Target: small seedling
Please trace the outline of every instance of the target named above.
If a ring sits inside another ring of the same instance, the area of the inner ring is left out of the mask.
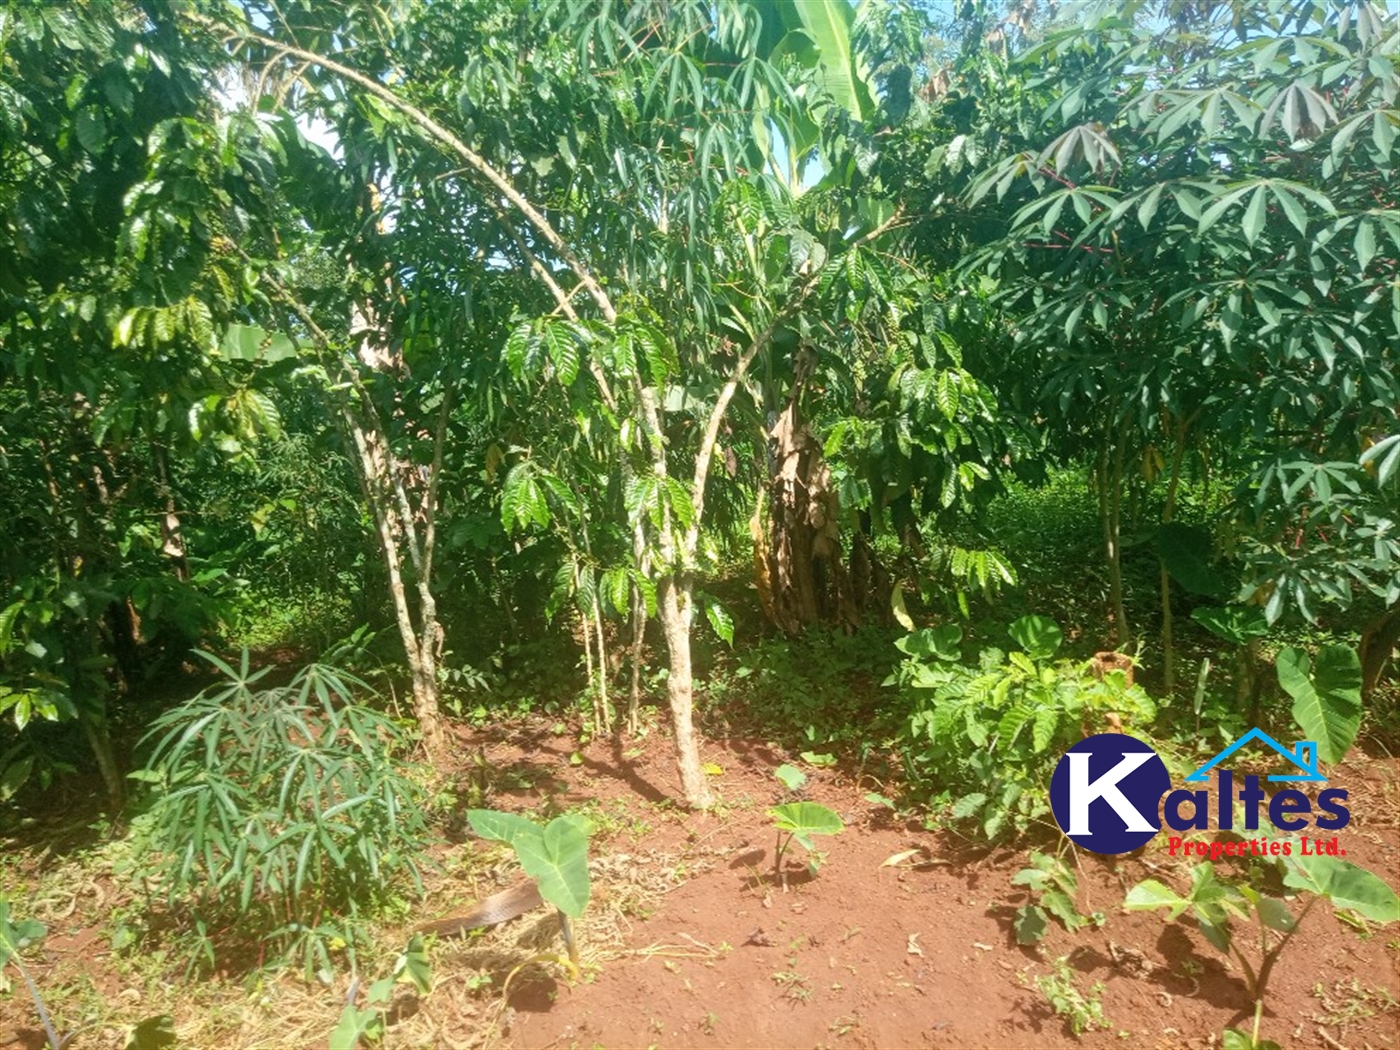
[[[558,908],[562,936],[569,954],[566,964],[576,978],[578,973],[578,951],[569,919],[580,917],[592,894],[587,860],[588,830],[586,822],[575,814],[556,817],[544,826],[516,814],[490,810],[470,810],[467,815],[473,830],[482,838],[507,844],[513,848],[526,874],[536,881],[541,898]]]
[[[1036,983],[1057,1015],[1065,1019],[1074,1035],[1079,1036],[1092,1027],[1106,1029],[1110,1026],[1103,1012],[1101,998],[1105,986],[1101,983],[1095,983],[1087,996],[1079,990],[1074,981],[1067,957],[1061,957],[1054,962],[1054,973],[1038,977]]]
[[[362,1042],[379,1040],[384,1035],[386,1011],[392,999],[394,987],[400,983],[411,984],[420,995],[426,995],[431,989],[431,968],[422,936],[415,935],[395,961],[391,974],[373,983],[368,989],[366,1009],[356,1006],[359,978],[352,980],[338,1024],[328,1039],[329,1050],[356,1050]]]
[[[785,882],[783,863],[785,852],[794,840],[803,846],[808,854],[808,866],[811,873],[816,874],[826,855],[817,849],[811,838],[815,834],[834,835],[843,830],[844,824],[836,814],[825,806],[810,802],[795,802],[772,807],[768,810],[777,832],[774,871]]]
[[[795,971],[781,971],[773,974],[773,979],[778,986],[783,989],[783,997],[804,1003],[811,998],[812,992],[808,984],[808,979],[803,975]]]
[[[1339,1028],[1344,1035],[1347,1026],[1373,1017],[1380,1013],[1390,1013],[1400,1011],[1400,1003],[1391,992],[1383,986],[1368,987],[1358,978],[1349,980],[1335,980],[1329,989],[1320,982],[1314,985],[1312,996],[1319,1001],[1322,1013],[1314,1016],[1314,1020],[1323,1025]]]
[[[1028,855],[1029,866],[1019,871],[1011,880],[1013,885],[1025,887],[1030,901],[1017,910],[1014,925],[1018,945],[1034,945],[1043,938],[1048,928],[1047,915],[1054,916],[1071,934],[1092,921],[1099,921],[1100,916],[1086,917],[1078,911],[1075,901],[1078,891],[1078,883],[1074,872],[1059,858],[1032,850]]]

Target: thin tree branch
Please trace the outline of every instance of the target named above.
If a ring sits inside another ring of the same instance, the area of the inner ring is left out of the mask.
[[[472,169],[518,209],[577,277],[608,322],[616,321],[616,311],[606,291],[547,218],[496,168],[453,133],[426,113],[369,76],[323,55],[278,41],[245,28],[237,29],[192,12],[189,17],[202,24],[230,32],[239,37],[259,43],[283,55],[292,56],[336,74],[360,86],[377,98],[406,116],[423,131],[456,154]]]

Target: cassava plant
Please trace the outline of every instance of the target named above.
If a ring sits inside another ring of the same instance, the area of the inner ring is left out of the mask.
[[[1268,984],[1276,963],[1317,901],[1327,899],[1339,912],[1350,912],[1377,923],[1400,921],[1400,899],[1386,881],[1358,866],[1336,857],[1303,853],[1297,840],[1288,843],[1289,853],[1277,859],[1284,886],[1304,901],[1297,916],[1283,898],[1267,895],[1248,882],[1218,879],[1214,863],[1205,860],[1190,869],[1190,886],[1183,894],[1155,878],[1142,881],[1129,891],[1124,906],[1130,910],[1166,909],[1169,922],[1190,911],[1204,937],[1216,948],[1238,962],[1255,1008],[1252,1030],[1247,1034],[1236,1029],[1226,1029],[1221,1044],[1228,1050],[1279,1050],[1279,1043],[1260,1038],[1260,1027]],[[1253,924],[1252,938],[1235,937],[1232,919]]]
[[[408,747],[403,734],[386,716],[355,701],[355,689],[369,690],[360,680],[326,665],[313,664],[299,669],[286,686],[259,688],[267,669],[251,672],[246,650],[237,669],[212,654],[199,654],[222,673],[224,680],[157,718],[147,738],[156,741],[146,768],[132,776],[153,785],[154,799],[142,821],[148,873],[158,877],[170,908],[189,911],[198,940],[191,964],[215,965],[212,929],[231,929],[281,951],[300,951],[307,974],[331,972],[330,945],[343,943],[354,966],[355,921],[364,910],[387,902],[405,877],[418,884],[417,855],[423,844],[422,792],[394,756]]]

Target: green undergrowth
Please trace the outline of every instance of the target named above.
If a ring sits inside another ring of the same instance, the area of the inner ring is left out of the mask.
[[[815,626],[797,638],[777,636],[761,638],[746,646],[740,643],[732,653],[717,653],[713,666],[700,678],[701,718],[703,727],[713,735],[743,735],[763,738],[796,753],[866,761],[895,738],[898,722],[882,683],[894,667],[899,654],[893,646],[903,630],[867,625],[852,633]]]

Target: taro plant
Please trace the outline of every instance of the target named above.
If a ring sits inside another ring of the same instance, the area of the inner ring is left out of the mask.
[[[66,1038],[60,1037],[36,983],[21,961],[20,951],[39,942],[47,933],[47,926],[32,919],[26,920],[12,919],[10,912],[10,901],[0,897],[0,992],[8,991],[4,971],[7,965],[12,965],[18,972],[26,987],[33,1002],[51,1050],[61,1050],[71,1038],[71,1034]]]
[[[816,848],[812,835],[835,835],[845,828],[838,815],[819,803],[800,801],[773,806],[767,811],[773,820],[777,835],[774,872],[785,882],[786,876],[783,866],[785,853],[794,841],[807,850],[809,871],[815,876],[827,855]]]
[[[809,872],[815,876],[826,857],[825,853],[817,849],[811,835],[835,835],[845,828],[839,816],[825,806],[808,801],[796,800],[769,807],[768,813],[773,819],[777,837],[774,862],[774,873],[786,889],[786,874],[783,867],[784,856],[794,840],[807,851]],[[789,798],[800,793],[807,781],[807,775],[789,764],[782,764],[773,771],[774,775],[783,785]]]
[[[588,867],[589,825],[583,817],[568,814],[557,817],[544,826],[517,814],[479,809],[468,811],[467,817],[475,833],[483,838],[504,843],[512,847],[526,875],[535,881],[542,899],[558,909],[562,936],[569,954],[567,960],[559,959],[577,976],[578,948],[569,920],[581,916],[591,898],[591,883]],[[554,960],[553,956],[539,957]]]
[[[156,740],[146,768],[131,775],[152,785],[154,798],[141,821],[148,873],[158,877],[171,909],[189,913],[197,938],[190,964],[215,965],[213,929],[226,929],[274,949],[301,954],[306,973],[330,979],[332,948],[344,947],[353,967],[356,923],[364,910],[389,902],[404,877],[419,885],[416,857],[424,844],[423,793],[396,757],[408,748],[403,734],[386,716],[355,701],[355,689],[368,690],[362,681],[327,665],[303,666],[284,687],[259,687],[268,669],[250,672],[246,649],[237,669],[212,654],[199,654],[221,672],[224,680],[157,718],[146,740]]]
[[[1233,882],[1218,878],[1212,861],[1203,861],[1190,869],[1190,887],[1182,893],[1153,878],[1142,881],[1129,891],[1124,906],[1130,910],[1166,909],[1169,922],[1189,911],[1204,936],[1215,948],[1238,961],[1255,1008],[1252,1031],[1247,1033],[1227,1028],[1221,1041],[1226,1050],[1279,1050],[1279,1043],[1259,1037],[1268,983],[1276,963],[1317,901],[1327,899],[1339,913],[1352,913],[1380,924],[1400,920],[1400,899],[1384,879],[1339,857],[1302,852],[1300,840],[1287,841],[1288,855],[1277,858],[1284,887],[1305,900],[1297,916],[1286,900],[1265,894],[1246,881]],[[1253,925],[1251,937],[1235,936],[1234,919]]]
[[[913,632],[895,644],[907,656],[886,684],[900,686],[909,710],[899,743],[912,788],[932,787],[930,802],[948,804],[953,819],[974,821],[989,840],[1011,830],[1023,831],[1049,813],[1047,789],[1055,762],[1066,747],[1083,736],[1113,726],[1139,728],[1153,722],[1157,707],[1140,687],[1129,684],[1123,671],[1112,670],[1097,676],[1092,662],[1055,659],[1063,639],[1058,625],[1050,617],[1026,615],[1007,628],[1018,650],[983,649],[975,667],[961,663],[961,629],[952,624]]]
[[[1354,741],[1360,727],[1362,709],[1362,669],[1357,651],[1348,645],[1321,645],[1314,660],[1300,650],[1288,646],[1280,650],[1275,661],[1279,684],[1293,701],[1291,711],[1295,721],[1308,739],[1317,742],[1319,760],[1328,763],[1340,762]]]

